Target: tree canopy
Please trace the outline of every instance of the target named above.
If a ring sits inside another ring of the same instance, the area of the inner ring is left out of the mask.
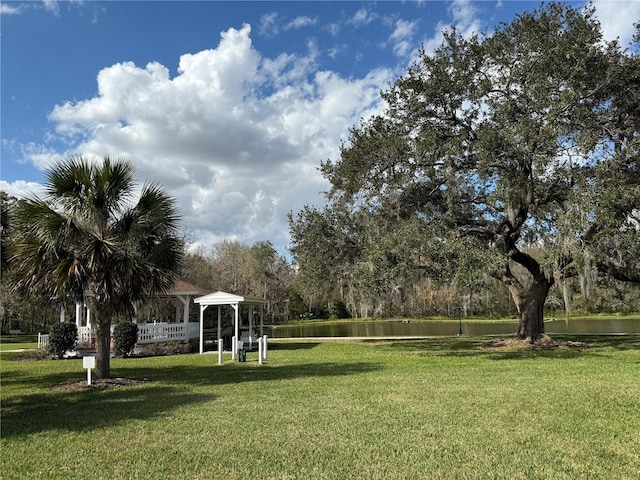
[[[330,206],[319,214],[329,218],[336,210],[347,212],[352,218],[366,216],[377,254],[396,259],[374,274],[379,278],[393,266],[428,271],[430,275],[463,278],[471,285],[484,275],[494,277],[508,287],[521,319],[517,335],[534,341],[544,332],[543,305],[553,283],[589,269],[622,280],[639,281],[640,174],[639,145],[640,98],[639,56],[622,50],[616,42],[605,42],[591,9],[579,10],[554,2],[500,25],[490,34],[465,37],[454,30],[445,33],[443,43],[433,52],[421,51],[418,60],[382,95],[387,104],[386,111],[353,128],[338,160],[323,162],[321,170],[333,187],[328,194]],[[301,266],[309,262],[304,238],[313,220],[310,209],[291,219],[294,248]]]

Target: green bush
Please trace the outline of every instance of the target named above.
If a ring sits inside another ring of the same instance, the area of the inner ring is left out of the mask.
[[[49,352],[60,358],[68,351],[74,350],[78,341],[78,334],[76,325],[73,323],[56,323],[51,328],[49,334],[49,343],[48,348]]]
[[[113,331],[113,338],[115,355],[119,357],[126,357],[130,356],[138,340],[138,325],[130,322],[125,322],[115,325]]]
[[[331,319],[343,319],[350,318],[351,316],[344,302],[337,300],[333,300],[329,305],[329,314]]]

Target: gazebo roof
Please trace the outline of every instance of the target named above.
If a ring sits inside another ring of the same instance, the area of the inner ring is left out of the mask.
[[[176,279],[172,287],[167,291],[165,295],[201,295],[207,292],[205,290],[181,279]]]
[[[254,297],[242,296],[220,291],[219,291],[203,296],[194,299],[194,302],[203,305],[232,305],[234,304],[259,305],[267,304],[266,300]]]

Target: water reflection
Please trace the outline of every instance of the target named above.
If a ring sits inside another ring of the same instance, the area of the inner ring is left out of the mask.
[[[375,321],[332,323],[320,324],[316,323],[291,325],[273,326],[268,329],[267,334],[274,338],[303,337],[370,337],[417,336],[449,336],[458,335],[460,328],[459,320],[443,321]],[[596,319],[590,318],[554,319],[545,321],[545,331],[550,334],[609,334],[640,333],[640,318],[634,317],[626,318],[602,318]],[[517,326],[517,321],[509,322],[496,322],[477,320],[463,320],[462,325],[462,331],[464,335],[472,336],[495,335],[509,335],[515,333]]]

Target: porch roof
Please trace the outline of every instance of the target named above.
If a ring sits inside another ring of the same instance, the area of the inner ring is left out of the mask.
[[[195,285],[185,281],[181,279],[176,279],[172,287],[167,291],[165,295],[169,296],[182,295],[201,295],[207,292],[203,289]]]

